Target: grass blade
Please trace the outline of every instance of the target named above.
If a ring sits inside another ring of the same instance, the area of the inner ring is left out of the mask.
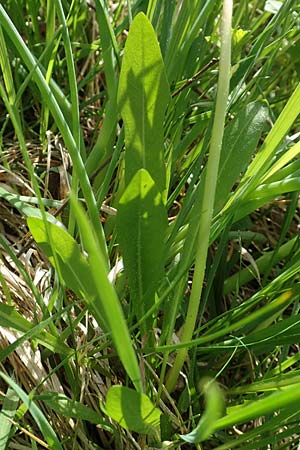
[[[214,428],[214,432],[218,430],[230,427],[253,419],[257,417],[264,416],[271,414],[275,411],[291,407],[296,404],[299,404],[300,398],[300,390],[296,389],[294,385],[287,388],[284,388],[280,391],[270,395],[265,395],[264,398],[256,400],[247,405],[241,405],[235,408],[235,411],[216,421]]]
[[[11,420],[14,418],[17,408],[19,402],[19,398],[13,389],[10,386],[7,391],[4,399],[2,408],[0,412],[0,450],[5,450],[8,446],[12,424]]]
[[[253,190],[257,188],[261,180],[268,172],[280,143],[284,138],[300,112],[300,105],[299,101],[300,91],[300,85],[299,83],[274,125],[264,142],[260,151],[253,160],[241,181],[241,185],[233,197],[232,201],[238,197],[247,197]]]
[[[49,423],[47,419],[42,412],[38,407],[32,400],[13,380],[2,372],[0,372],[0,377],[15,391],[18,396],[27,407],[28,408],[36,423],[50,447],[54,450],[63,450],[63,449],[55,433]]]
[[[84,196],[86,200],[91,219],[97,232],[97,239],[100,245],[102,253],[107,256],[107,251],[103,229],[99,220],[98,211],[95,198],[78,148],[76,142],[68,125],[67,120],[59,106],[56,99],[34,57],[26,46],[20,35],[1,4],[0,4],[0,24],[5,30],[18,51],[24,63],[30,71],[33,70],[33,78],[37,85],[54,118],[72,158],[74,168],[81,184]],[[108,260],[107,265],[108,268]]]
[[[73,198],[74,208],[77,216],[78,224],[82,237],[83,244],[88,254],[88,259],[91,277],[95,286],[95,294],[101,304],[101,308],[104,312],[108,327],[112,335],[113,341],[121,361],[123,364],[128,375],[132,381],[137,391],[142,391],[142,382],[136,355],[134,351],[126,322],[116,291],[108,279],[108,272],[100,249],[97,244],[97,240],[94,235],[95,232],[91,226],[80,205]],[[98,309],[96,304],[94,310]]]

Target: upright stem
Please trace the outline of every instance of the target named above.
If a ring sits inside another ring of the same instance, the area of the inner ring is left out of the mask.
[[[231,27],[233,0],[224,0],[223,5],[221,35],[221,45],[218,84],[214,121],[212,129],[212,134],[206,173],[204,190],[203,205],[199,205],[202,209],[202,214],[198,232],[194,274],[189,306],[181,337],[181,342],[187,342],[191,340],[195,328],[200,302],[205,271],[209,241],[210,230],[213,214],[220,156],[222,144],[227,103],[229,90],[231,58]],[[188,349],[183,348],[178,351],[174,364],[167,377],[166,388],[170,392],[174,389],[179,375],[187,355]]]

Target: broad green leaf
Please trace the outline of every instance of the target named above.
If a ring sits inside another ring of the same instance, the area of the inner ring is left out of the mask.
[[[73,400],[65,395],[61,393],[55,392],[47,392],[40,395],[35,396],[33,400],[42,400],[45,404],[56,412],[65,417],[69,417],[87,421],[91,423],[101,425],[102,428],[108,431],[112,432],[112,428],[107,421],[106,421],[96,412],[90,408],[77,401]]]
[[[74,239],[60,223],[54,224],[48,222],[47,228],[50,235],[51,242],[48,241],[46,228],[43,220],[35,217],[30,217],[26,220],[33,237],[40,247],[44,252],[53,266],[60,272],[65,285],[80,297],[83,297],[87,292],[91,297],[96,293],[91,280],[89,266],[87,261],[84,257],[77,243]],[[56,267],[56,260],[60,266]],[[51,243],[53,246],[51,249]]]
[[[43,413],[27,394],[8,376],[2,372],[0,372],[0,377],[15,391],[18,396],[27,407],[33,418],[51,449],[56,450],[63,450],[61,445],[47,418],[45,417]]]
[[[216,192],[215,207],[215,214],[223,207],[234,184],[242,172],[246,169],[251,157],[255,151],[261,134],[266,127],[268,119],[268,109],[262,102],[255,102],[247,105],[229,124],[225,129],[222,148]]]
[[[161,195],[149,173],[145,170],[141,168],[135,175],[127,187],[120,200],[117,218],[117,227],[120,245],[123,253],[124,265],[125,270],[128,277],[133,308],[139,319],[154,305],[154,297],[158,282],[163,273],[164,243],[165,232],[167,225],[167,216],[162,200]],[[147,326],[152,326],[149,322]]]
[[[72,199],[74,208],[85,247],[89,254],[88,260],[84,258],[77,243],[67,231],[52,223],[47,223],[47,228],[43,221],[37,218],[28,218],[28,224],[34,238],[54,266],[60,273],[66,285],[85,300],[89,309],[100,326],[111,332],[116,349],[124,366],[137,389],[141,388],[140,376],[136,357],[132,347],[125,319],[115,290],[108,279],[108,271],[101,250],[98,245],[90,224],[76,201]],[[49,236],[51,245],[48,241]]]
[[[83,255],[76,241],[58,221],[56,224],[48,222],[47,227],[49,233],[50,243],[48,238],[45,224],[42,219],[34,217],[30,217],[26,220],[33,237],[49,259],[50,263],[55,267],[59,274],[63,283],[81,298],[85,298],[91,311],[102,328],[105,327],[105,314],[101,304],[96,296],[96,292],[95,285],[91,276],[89,264]]]
[[[203,414],[197,427],[193,431],[186,435],[179,435],[183,440],[190,443],[197,443],[201,442],[205,440],[209,437],[213,430],[215,426],[215,422],[223,415],[224,408],[224,401],[223,394],[217,382],[211,379],[206,379],[202,381],[206,404],[205,410]]]
[[[163,127],[166,108],[170,98],[169,89],[159,45],[153,28],[146,16],[141,12],[135,18],[130,28],[125,46],[119,83],[118,102],[125,128],[125,183],[128,184],[139,169],[143,168],[147,170],[153,179],[159,191],[163,193],[166,189],[166,178],[164,158],[164,150]]]
[[[153,434],[160,423],[160,410],[154,406],[149,398],[145,394],[137,392],[124,386],[113,386],[108,390],[105,409],[107,414],[124,428],[141,434]]]

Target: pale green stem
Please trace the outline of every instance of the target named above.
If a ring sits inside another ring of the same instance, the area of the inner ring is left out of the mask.
[[[182,343],[190,341],[194,331],[198,313],[200,302],[205,271],[209,242],[209,238],[214,206],[216,186],[223,135],[230,81],[231,39],[232,0],[224,0],[223,5],[221,35],[221,46],[218,84],[215,113],[209,155],[207,165],[207,171],[205,181],[204,196],[202,208],[202,214],[198,232],[194,274],[190,299],[186,319],[183,328],[181,338]],[[178,377],[187,355],[188,349],[186,346],[178,351],[174,364],[168,375],[166,383],[166,387],[169,392],[174,390]]]

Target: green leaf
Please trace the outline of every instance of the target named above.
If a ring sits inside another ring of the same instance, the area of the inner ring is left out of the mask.
[[[96,315],[95,317],[97,321],[101,319],[100,308],[104,311],[107,322],[107,326],[112,335],[113,341],[121,361],[134,385],[138,391],[142,391],[142,380],[136,355],[131,342],[131,338],[119,299],[113,285],[109,281],[105,263],[99,246],[95,237],[95,231],[92,225],[88,220],[81,206],[72,195],[71,200],[77,216],[77,220],[85,249],[88,253],[88,258],[91,276],[94,282],[97,305],[95,301],[94,311]]]
[[[300,112],[300,105],[299,101],[300,89],[300,84],[298,84],[265,140],[261,148],[247,169],[247,170],[241,181],[242,182],[241,187],[236,192],[234,196],[235,197],[242,195],[246,197],[257,187],[268,172],[279,145],[287,134],[290,128]]]
[[[229,124],[225,129],[220,162],[216,192],[215,207],[216,214],[224,205],[232,188],[240,175],[247,167],[252,155],[255,151],[262,132],[266,127],[268,119],[268,109],[262,102],[254,102],[247,105]]]
[[[276,376],[264,379],[260,381],[245,385],[239,386],[230,390],[230,394],[258,393],[256,392],[276,391],[283,387],[287,387],[293,385],[299,385],[300,381],[300,375],[299,370],[294,370],[293,372],[283,373]]]
[[[108,100],[105,107],[104,119],[96,142],[89,154],[86,163],[86,169],[89,176],[98,169],[102,162],[108,159],[114,148],[113,144],[115,137],[116,127],[118,119],[117,102],[117,80],[115,66],[115,59],[117,58],[119,64],[119,53],[118,46],[112,23],[111,23],[108,6],[104,0],[95,0],[96,14],[101,42],[101,53],[103,58],[105,78],[107,89],[107,96]],[[99,175],[103,172],[102,170]]]
[[[206,403],[206,407],[204,412],[197,427],[190,433],[186,435],[179,435],[183,440],[190,443],[198,443],[203,441],[207,439],[213,431],[215,426],[215,422],[223,415],[224,409],[224,401],[223,394],[217,382],[211,379],[204,379],[201,384],[204,392]]]
[[[270,182],[279,181],[276,177],[276,176],[281,169],[285,167],[299,155],[300,151],[300,142],[298,142],[283,153],[283,155],[277,160],[275,162],[268,172],[264,177],[263,182],[267,181],[266,180],[270,183]],[[282,180],[285,177],[281,177]],[[299,163],[298,166],[299,168]]]
[[[32,197],[26,197],[15,194],[9,192],[0,185],[0,198],[4,198],[8,202],[21,213],[26,216],[29,216],[42,218],[43,216],[41,210],[35,207],[28,205],[28,201],[32,201]],[[46,212],[46,216],[48,221],[57,222],[54,216]],[[48,199],[44,199],[46,204]],[[37,198],[35,203],[38,203]]]
[[[61,133],[67,149],[72,160],[73,168],[73,177],[78,176],[90,216],[97,231],[97,238],[99,240],[103,254],[106,256],[106,244],[103,229],[99,220],[98,210],[95,198],[83,162],[77,142],[68,124],[70,118],[69,114],[72,110],[67,105],[66,98],[52,80],[48,83],[44,76],[40,67],[36,60],[9,17],[0,3],[0,22],[6,32],[19,53],[22,60],[32,74],[33,79],[40,91],[45,105],[49,108]],[[78,128],[78,122],[73,126]],[[71,69],[70,64],[68,69]],[[21,130],[18,134],[21,135]],[[62,107],[60,109],[59,103]]]
[[[78,203],[71,197],[84,243],[89,254],[87,261],[84,257],[77,243],[69,233],[62,227],[48,222],[47,226],[43,221],[37,218],[28,218],[28,225],[33,236],[36,241],[48,257],[53,266],[57,269],[66,285],[85,300],[90,311],[94,316],[99,326],[111,332],[116,349],[127,372],[137,389],[141,389],[141,381],[136,357],[131,345],[129,333],[117,295],[108,278],[108,273],[102,252],[94,235],[92,226],[88,221]]]
[[[30,322],[27,320],[20,314],[16,311],[15,307],[1,303],[0,304],[0,326],[7,328],[11,328],[22,332],[26,332],[30,330],[32,326]]]
[[[300,333],[299,328],[300,320],[298,316],[293,316],[282,320],[259,331],[257,331],[243,338],[243,343],[246,347],[251,346],[253,350],[256,354],[260,354],[273,351],[280,345],[290,345],[298,343],[300,338]]]
[[[118,102],[125,128],[125,183],[128,184],[139,169],[143,168],[147,170],[153,179],[159,191],[163,193],[166,189],[166,178],[164,158],[164,152],[163,127],[166,108],[170,98],[169,87],[159,46],[155,33],[145,14],[141,13],[135,17],[131,26],[125,46],[119,83]]]
[[[96,412],[90,408],[77,401],[73,400],[65,395],[61,393],[55,392],[47,392],[40,395],[34,397],[34,400],[42,400],[49,407],[59,414],[64,416],[87,421],[91,423],[101,425],[102,428],[108,431],[112,432],[112,427]]]
[[[8,443],[10,439],[10,435],[12,424],[11,420],[13,420],[16,412],[19,401],[19,398],[13,389],[10,386],[7,391],[4,399],[2,408],[0,412],[0,450],[4,450],[8,447]]]
[[[221,418],[215,422],[213,432],[219,430],[237,425],[241,423],[247,422],[253,419],[271,414],[278,410],[289,408],[295,405],[299,405],[300,397],[300,389],[293,385],[291,387],[283,388],[277,392],[270,395],[268,394],[262,398],[245,405],[242,404],[235,408],[233,412]]]
[[[280,261],[288,256],[292,252],[295,247],[297,240],[297,236],[293,237],[295,238],[289,240],[284,244],[280,246],[278,250],[274,254],[274,251],[267,252],[265,253],[255,261],[260,273],[262,274],[266,272],[270,266],[270,263],[273,262],[273,267]],[[224,281],[223,294],[225,295],[236,289],[237,286],[241,287],[250,281],[254,278],[254,274],[249,266],[240,270],[233,275],[228,278]]]
[[[89,265],[86,259],[83,255],[76,241],[67,231],[58,220],[56,224],[48,222],[47,226],[51,241],[49,243],[45,224],[42,219],[35,217],[30,217],[26,220],[33,237],[49,259],[50,263],[60,272],[64,284],[80,297],[85,296],[87,292],[89,296],[93,297],[95,293],[94,285],[91,279]]]
[[[56,450],[63,450],[61,445],[55,433],[52,428],[47,419],[39,408],[25,392],[8,376],[2,372],[0,372],[0,376],[16,393],[29,410],[32,416],[44,437],[48,444],[51,449]]]
[[[128,277],[133,308],[138,318],[140,318],[154,305],[154,297],[158,282],[162,276],[163,272],[164,252],[164,240],[167,223],[167,217],[165,208],[162,201],[161,195],[156,186],[154,181],[146,170],[140,169],[132,179],[121,198],[119,205],[117,219],[117,227],[120,245],[123,252],[124,265],[126,273]],[[151,326],[150,322],[147,326]]]
[[[41,344],[53,352],[71,356],[73,350],[66,345],[59,337],[51,334],[45,330],[54,319],[54,317],[50,317],[34,325],[29,322],[18,313],[13,306],[0,303],[0,326],[16,330],[20,332],[24,333],[21,337],[17,339],[11,344],[0,350],[0,362],[9,356],[12,352],[26,341],[26,340],[35,339]]]
[[[113,386],[108,390],[106,401],[106,413],[114,420],[120,424],[123,428],[142,434],[153,434],[160,423],[160,410],[154,406],[150,400],[145,394],[137,392],[124,386]]]

